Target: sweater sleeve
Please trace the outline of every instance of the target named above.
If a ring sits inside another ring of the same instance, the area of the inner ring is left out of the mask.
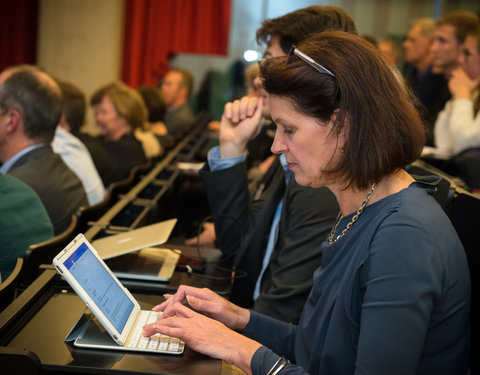
[[[451,102],[448,102],[444,108],[439,114],[436,120],[434,128],[434,137],[435,147],[444,152],[449,154],[453,154],[453,146],[451,138],[450,133],[449,123],[451,115],[450,110],[451,106]]]
[[[251,311],[250,320],[243,334],[258,341],[264,345],[257,350],[252,358],[251,365],[252,374],[264,375],[270,371],[281,355],[293,363],[284,366],[281,372],[282,375],[290,374],[301,375],[308,374],[303,368],[294,364],[295,360],[294,355],[294,346],[296,326],[292,324],[283,322],[261,314]]]
[[[457,99],[452,102],[450,121],[450,133],[452,140],[454,153],[456,154],[470,147],[480,147],[480,116],[475,117],[472,99]]]

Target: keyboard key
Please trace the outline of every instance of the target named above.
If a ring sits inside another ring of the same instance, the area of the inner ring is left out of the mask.
[[[156,349],[159,343],[159,340],[155,338],[151,338],[149,344],[148,343],[148,348],[154,350]]]
[[[159,342],[158,350],[166,351],[168,347],[168,341],[163,340]]]
[[[170,344],[168,348],[169,351],[174,352],[178,351],[179,347],[179,343],[177,342],[170,342]]]
[[[157,321],[158,319],[159,313],[152,311],[142,311],[137,325],[135,330],[126,346],[129,348],[145,349],[160,352],[183,352],[185,344],[181,340],[164,335],[157,334],[151,337],[143,337],[143,326]]]
[[[142,335],[142,337],[139,341],[137,345],[137,348],[143,349],[147,348],[147,346],[149,342],[150,338],[148,337],[143,337]]]

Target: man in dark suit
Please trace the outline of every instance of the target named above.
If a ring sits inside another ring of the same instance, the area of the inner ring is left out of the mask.
[[[83,186],[77,176],[68,168],[59,155],[55,154],[50,146],[61,114],[61,92],[55,81],[45,73],[32,66],[18,66],[3,71],[0,75],[0,159],[3,164],[0,171],[18,178],[33,188],[40,198],[53,224],[55,236],[64,231],[70,223],[71,215],[76,213],[79,207],[89,205]]]
[[[210,150],[208,164],[201,172],[212,211],[215,228],[217,244],[224,254],[231,259],[238,272],[231,294],[231,300],[240,305],[288,322],[297,322],[311,288],[313,273],[321,264],[321,252],[320,245],[326,238],[339,210],[333,194],[327,188],[315,189],[298,185],[292,177],[288,166],[281,156],[274,161],[266,173],[253,197],[249,196],[247,177],[246,154],[247,143],[256,133],[262,117],[270,117],[266,98],[245,97],[238,101],[226,105],[220,128],[220,147]],[[291,46],[298,43],[312,32],[337,29],[356,33],[354,22],[342,9],[336,7],[311,6],[272,20],[266,20],[257,32],[257,38],[268,43],[263,57],[268,58],[287,56]]]

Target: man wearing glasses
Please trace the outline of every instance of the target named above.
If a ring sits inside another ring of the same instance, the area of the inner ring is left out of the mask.
[[[220,145],[209,152],[208,163],[201,172],[212,211],[218,247],[222,250],[225,259],[231,262],[239,272],[233,286],[230,300],[240,305],[288,322],[297,323],[305,301],[311,289],[313,272],[321,263],[320,243],[325,240],[338,213],[338,207],[332,193],[326,189],[313,189],[301,186],[296,183],[283,156],[276,157],[260,182],[256,191],[250,196],[248,188],[246,158],[248,142],[258,133],[262,118],[270,118],[266,94],[259,97],[246,97],[232,103],[227,103],[223,117],[232,121],[222,121],[219,135]],[[257,40],[268,43],[263,58],[287,57],[293,45],[297,44],[311,33],[334,29],[356,33],[354,22],[341,8],[329,6],[310,6],[275,19],[265,20],[257,33]],[[257,77],[256,84],[262,86]]]

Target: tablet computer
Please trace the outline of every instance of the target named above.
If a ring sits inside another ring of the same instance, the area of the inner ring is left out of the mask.
[[[178,339],[159,335],[148,337],[143,337],[143,325],[157,320],[158,316],[156,312],[141,309],[138,303],[128,290],[124,287],[113,273],[99,256],[96,251],[83,235],[81,233],[54,258],[53,263],[58,271],[85,303],[111,338],[111,345],[108,345],[108,340],[100,345],[96,343],[90,346],[87,339],[83,338],[83,345],[87,347],[95,347],[130,350],[159,352],[173,354],[181,354],[184,349],[184,343]]]

